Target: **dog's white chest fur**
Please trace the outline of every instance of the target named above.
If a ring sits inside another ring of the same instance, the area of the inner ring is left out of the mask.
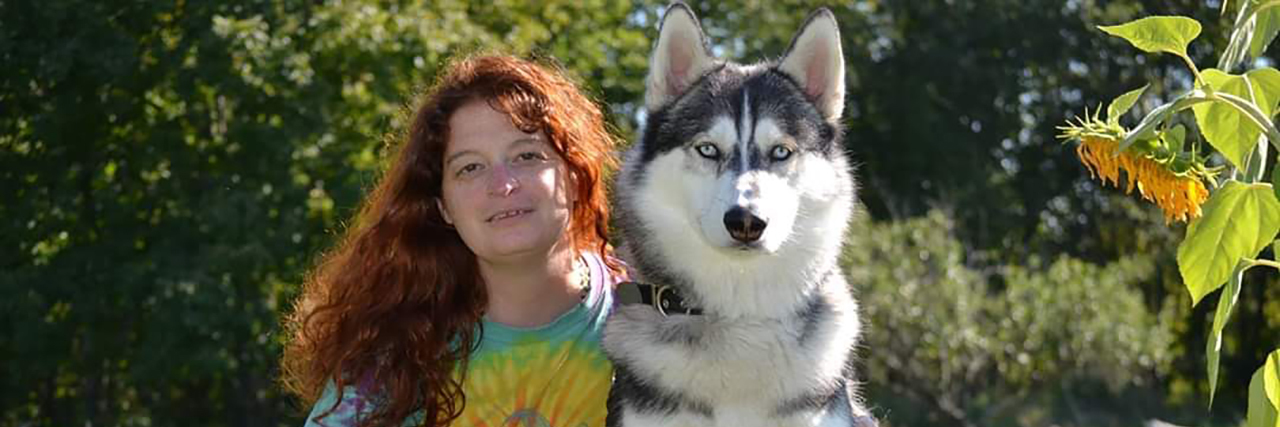
[[[847,416],[820,411],[790,410],[814,395],[844,385],[835,381],[842,379],[859,331],[855,302],[843,288],[844,280],[833,280],[815,298],[815,303],[798,309],[794,316],[781,319],[728,318],[712,316],[664,316],[651,307],[638,305],[620,307],[606,327],[606,351],[639,377],[653,382],[656,389],[678,391],[679,396],[671,396],[686,406],[672,415],[651,415],[639,412],[622,414],[625,426],[672,425],[740,427],[761,426],[820,426],[827,422],[842,421],[834,425],[848,425]]]

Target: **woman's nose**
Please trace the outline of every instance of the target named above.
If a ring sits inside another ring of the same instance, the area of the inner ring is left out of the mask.
[[[493,172],[489,177],[488,190],[490,195],[503,197],[511,195],[520,188],[520,182],[517,175],[506,164],[500,164],[494,167]]]

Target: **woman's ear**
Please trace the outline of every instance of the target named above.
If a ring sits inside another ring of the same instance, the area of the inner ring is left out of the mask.
[[[580,177],[579,173],[574,171],[570,171],[568,175],[568,199],[570,203],[576,203],[578,198],[579,181]]]
[[[441,216],[446,223],[450,225],[454,225],[447,208],[441,198],[435,198],[436,205],[441,214]]]

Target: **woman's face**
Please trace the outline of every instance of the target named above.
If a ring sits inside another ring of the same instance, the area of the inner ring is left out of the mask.
[[[444,156],[442,198],[438,203],[446,221],[453,225],[469,248],[482,260],[497,261],[529,255],[546,255],[555,244],[568,242],[567,232],[572,208],[571,184],[565,163],[542,133],[525,133],[515,127],[506,115],[495,110],[481,99],[465,103],[449,119],[450,132]]]

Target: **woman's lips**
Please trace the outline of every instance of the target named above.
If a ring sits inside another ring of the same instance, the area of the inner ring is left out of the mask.
[[[491,223],[523,216],[533,211],[532,209],[519,208],[515,209],[504,210],[489,217],[485,222]]]

